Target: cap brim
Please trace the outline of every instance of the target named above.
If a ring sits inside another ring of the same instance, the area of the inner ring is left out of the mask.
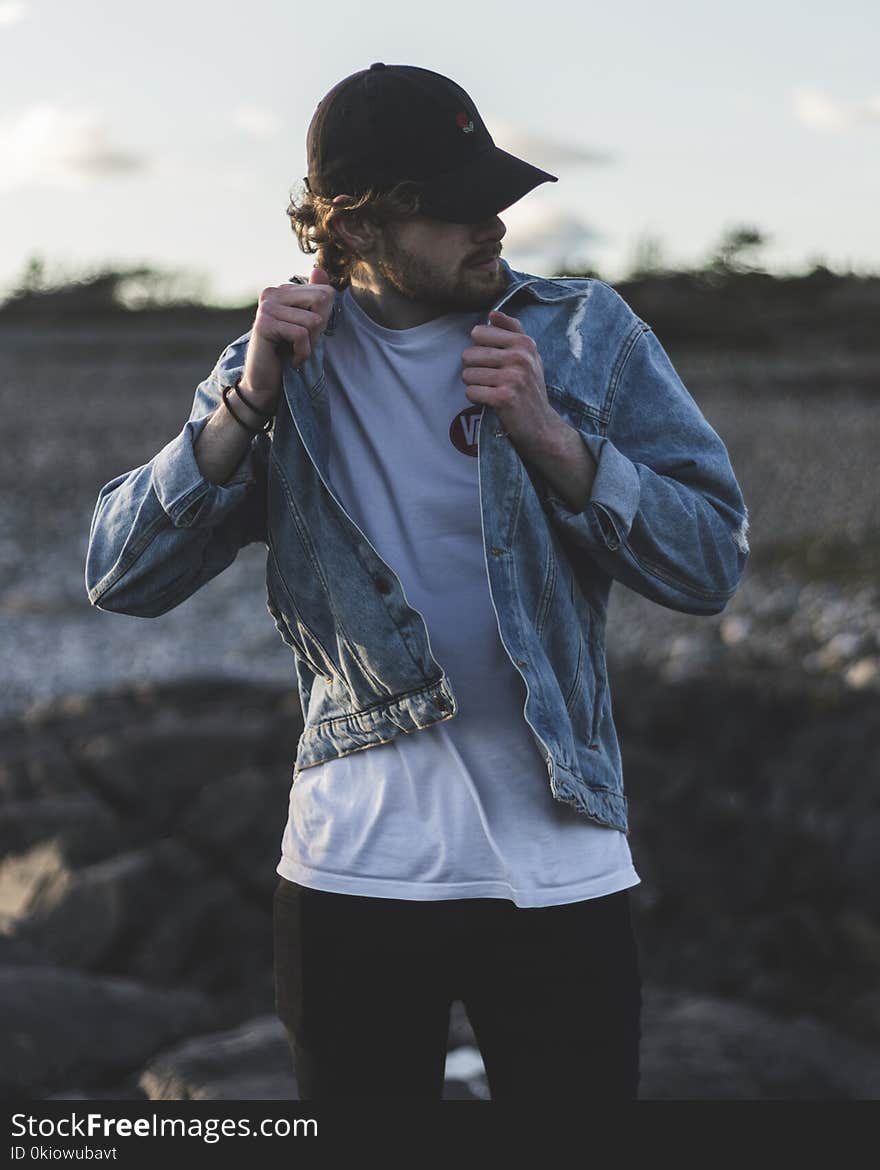
[[[541,183],[558,181],[557,177],[520,159],[495,145],[462,167],[421,182],[423,214],[451,222],[476,223],[495,215],[513,204]]]

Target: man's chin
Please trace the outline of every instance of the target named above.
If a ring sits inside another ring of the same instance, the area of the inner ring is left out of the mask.
[[[507,284],[507,279],[499,265],[494,269],[482,269],[474,267],[466,269],[466,277],[459,282],[457,298],[463,306],[463,311],[484,309],[491,306],[504,290]]]

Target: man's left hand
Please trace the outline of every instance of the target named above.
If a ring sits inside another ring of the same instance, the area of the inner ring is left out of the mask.
[[[496,310],[489,313],[489,325],[476,325],[470,332],[474,344],[463,351],[463,380],[466,385],[466,395],[472,402],[490,404],[497,413],[502,426],[523,457],[547,455],[558,441],[564,422],[549,402],[544,381],[543,364],[535,342],[517,319]]]

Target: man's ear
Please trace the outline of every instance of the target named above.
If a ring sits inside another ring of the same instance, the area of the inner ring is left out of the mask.
[[[374,249],[378,241],[378,228],[364,212],[358,212],[334,214],[330,221],[330,229],[341,241],[347,249],[360,255],[369,255]]]

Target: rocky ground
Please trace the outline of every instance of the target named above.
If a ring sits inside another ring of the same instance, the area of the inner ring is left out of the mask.
[[[0,727],[0,784],[4,808],[0,878],[1,1083],[7,1094],[24,1097],[272,1098],[296,1095],[292,1064],[272,996],[271,895],[299,717],[286,688],[205,681],[71,698]],[[642,1095],[647,1098],[864,1098],[877,1096],[880,944],[875,847],[880,809],[876,786],[852,781],[880,749],[870,696],[843,691],[757,692],[734,683],[707,688],[704,679],[663,684],[642,669],[614,677],[633,816],[632,846],[643,883],[632,891],[645,983]],[[460,1003],[450,1023],[447,1097],[487,1098],[481,1057]]]
[[[20,1097],[288,1097],[296,1094],[289,1054],[272,1006],[271,895],[299,723],[290,658],[263,606],[263,546],[249,546],[227,571],[175,611],[150,621],[94,611],[84,598],[83,565],[96,492],[110,477],[147,461],[185,422],[194,389],[228,341],[248,326],[198,329],[0,329],[5,375],[0,391],[11,457],[0,463],[0,637],[5,645],[0,738],[0,903],[4,1089]],[[632,813],[632,848],[642,883],[632,891],[646,979],[642,1097],[875,1098],[880,1024],[880,907],[877,900],[877,693],[880,688],[880,528],[876,519],[876,381],[865,357],[816,350],[811,356],[674,353],[680,374],[726,443],[750,508],[752,556],[740,590],[724,614],[702,619],[663,609],[622,588],[613,589],[609,617],[611,681]],[[459,1004],[450,1027],[447,1096],[486,1098],[482,1063]]]

